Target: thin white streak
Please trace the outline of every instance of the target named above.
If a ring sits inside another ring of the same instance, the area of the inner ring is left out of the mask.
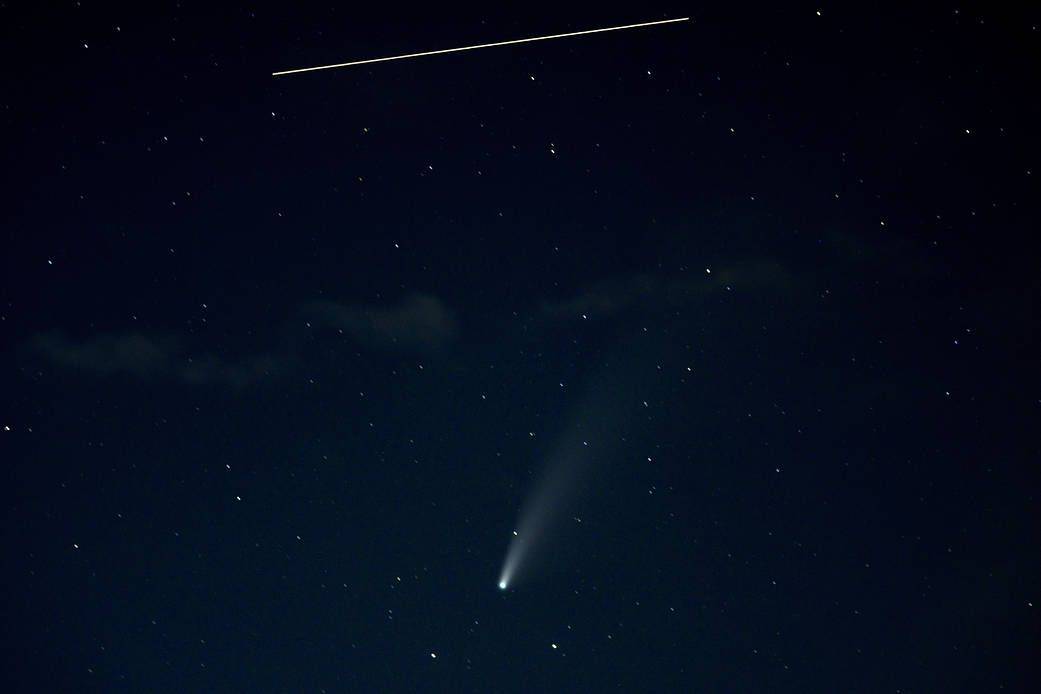
[[[272,76],[279,76],[298,73],[354,66],[358,65],[434,55],[530,42],[561,38],[628,29],[688,21],[689,17],[670,19],[581,31],[512,40],[454,48],[407,54],[328,65],[272,72]]]

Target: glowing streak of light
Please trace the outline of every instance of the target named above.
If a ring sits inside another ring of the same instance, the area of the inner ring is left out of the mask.
[[[516,561],[516,551],[515,547],[516,537],[510,547],[500,575],[498,585],[500,590],[505,591],[508,587],[513,575]]]
[[[373,63],[397,60],[501,46],[605,32],[637,28],[688,21],[690,17],[662,20],[558,34],[519,39],[461,47],[414,53],[335,64],[279,71],[271,73],[274,77],[299,73],[347,67]]]

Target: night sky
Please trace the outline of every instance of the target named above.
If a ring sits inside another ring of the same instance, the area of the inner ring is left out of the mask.
[[[608,7],[582,13],[555,5],[465,10],[284,4],[25,2],[0,3],[1,117],[5,177],[0,210],[0,491],[3,501],[0,689],[11,692],[1035,692],[1041,672],[1039,470],[1041,455],[1041,136],[1041,11],[995,13],[984,6],[846,7],[854,3]],[[281,77],[272,71],[684,16],[691,22]],[[511,541],[527,548],[505,591],[497,587]]]

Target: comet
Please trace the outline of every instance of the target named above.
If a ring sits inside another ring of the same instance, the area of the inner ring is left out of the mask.
[[[558,446],[548,462],[545,471],[522,510],[518,522],[518,530],[514,531],[507,550],[499,580],[500,590],[506,590],[522,566],[530,568],[532,556],[537,550],[546,546],[550,537],[565,515],[564,511],[573,500],[582,478],[600,451],[591,451],[587,441],[577,441],[576,431],[571,431]]]
[[[272,73],[273,77],[309,72],[350,67],[367,64],[415,58],[495,47],[579,36],[584,35],[648,27],[689,21],[690,17],[683,17],[624,25],[532,37],[429,51],[404,54],[392,56],[359,60],[348,62],[278,71]]]
[[[581,559],[581,553],[565,556],[561,552],[564,537],[576,533],[573,509],[607,477],[612,466],[626,457],[632,444],[631,430],[634,424],[637,407],[649,397],[650,382],[656,373],[655,362],[634,363],[631,354],[647,355],[647,345],[644,340],[638,349],[628,343],[606,358],[603,368],[594,374],[544,459],[540,476],[536,479],[521,508],[507,547],[497,584],[500,591],[505,591],[526,580],[550,563],[561,560],[570,565]]]

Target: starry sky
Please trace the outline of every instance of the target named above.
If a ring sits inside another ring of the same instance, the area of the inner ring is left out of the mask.
[[[2,685],[5,692],[843,692],[1032,691],[1040,677],[1038,467],[1041,450],[1041,287],[1037,235],[1041,212],[1040,11],[997,12],[982,5],[649,5],[591,13],[546,5],[471,10],[314,4],[24,2],[0,2],[1,117],[7,173],[0,216],[0,449],[3,509]],[[275,78],[272,71],[682,16],[686,23]],[[513,531],[540,498],[548,520],[507,591],[497,586]],[[539,496],[547,474],[563,491]]]

